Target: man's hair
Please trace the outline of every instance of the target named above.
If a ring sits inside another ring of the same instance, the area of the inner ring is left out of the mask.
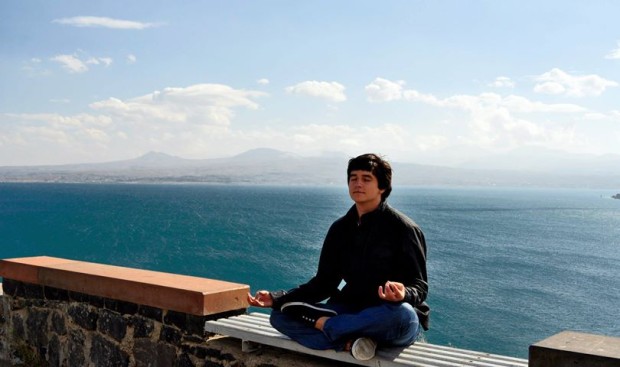
[[[351,172],[357,170],[369,171],[377,178],[379,189],[386,190],[382,193],[381,200],[385,202],[392,190],[391,180],[392,182],[392,170],[391,166],[388,162],[375,154],[369,153],[368,154],[364,154],[349,160],[347,171],[347,182],[350,178]]]

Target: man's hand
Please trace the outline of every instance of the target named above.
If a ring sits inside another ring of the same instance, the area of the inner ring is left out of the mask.
[[[395,282],[387,281],[384,286],[379,286],[378,290],[378,294],[380,298],[388,301],[397,302],[403,301],[405,297],[405,285],[399,282]]]
[[[262,290],[257,292],[255,296],[253,296],[249,293],[248,292],[247,298],[248,302],[251,306],[262,307],[266,308],[267,307],[271,307],[273,304],[273,300],[269,292],[264,290]]]

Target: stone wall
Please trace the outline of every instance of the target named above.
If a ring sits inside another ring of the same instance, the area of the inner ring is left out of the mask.
[[[204,334],[204,323],[208,320],[241,314],[247,311],[246,295],[250,291],[247,285],[212,279],[93,263],[45,256],[0,260],[0,276],[5,284],[0,284],[0,367],[19,366],[105,367],[109,366],[190,367],[270,367],[333,366],[338,364],[329,360],[263,346],[253,353],[243,353],[240,340],[222,336]]]
[[[207,316],[199,316],[121,301],[40,285],[17,281],[4,278],[3,283],[4,294],[0,296],[0,360],[11,361],[14,365],[35,366],[164,366],[168,367],[219,366],[230,365],[235,358],[209,346],[206,342],[209,336],[204,334],[203,327],[206,320],[243,313],[245,309]]]

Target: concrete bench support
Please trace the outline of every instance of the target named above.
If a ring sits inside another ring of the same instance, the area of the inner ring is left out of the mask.
[[[484,367],[528,367],[528,360],[498,355],[435,345],[427,343],[417,343],[406,348],[399,348],[381,349],[377,351],[377,356],[369,361],[357,361],[348,353],[331,351],[319,351],[306,348],[288,338],[270,326],[268,315],[260,313],[252,313],[246,315],[242,315],[207,321],[204,328],[208,332],[230,336],[241,340],[250,351],[255,348],[248,348],[249,343],[256,343],[290,350],[302,353],[364,366],[385,367],[400,367],[404,366],[433,367],[475,366]]]
[[[620,338],[588,334],[570,331],[565,331],[548,338],[530,346],[529,353],[530,367],[575,367],[579,366],[590,367],[616,367],[620,366]]]

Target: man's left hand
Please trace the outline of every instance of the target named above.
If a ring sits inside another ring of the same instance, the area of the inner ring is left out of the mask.
[[[387,281],[384,286],[379,286],[378,290],[378,294],[380,298],[388,301],[397,302],[403,301],[405,297],[405,287],[403,283],[397,282]]]

